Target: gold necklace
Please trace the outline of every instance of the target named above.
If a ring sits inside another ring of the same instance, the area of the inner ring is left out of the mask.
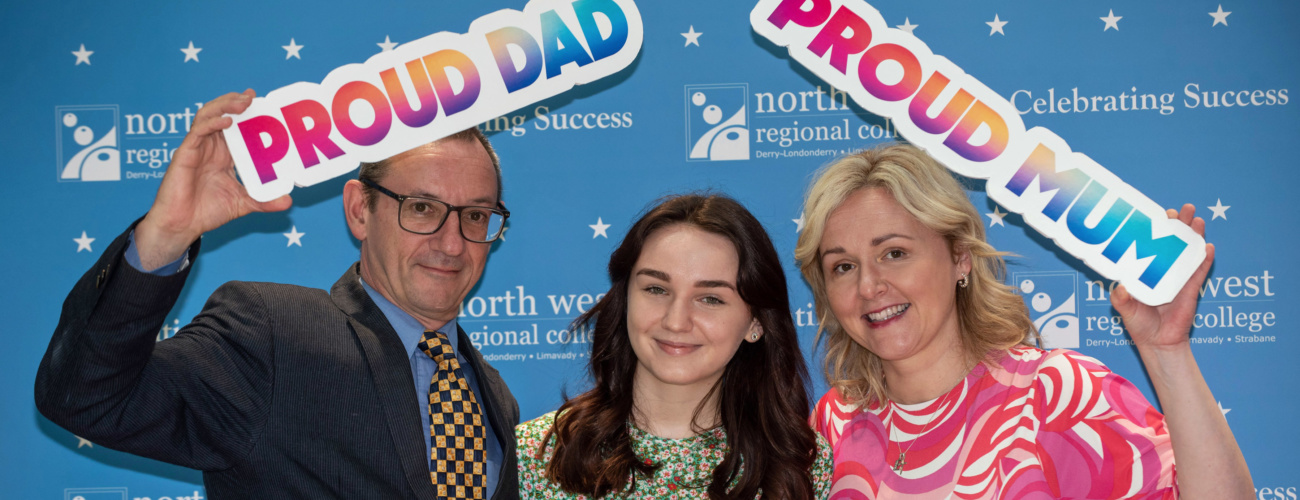
[[[905,457],[910,450],[925,433],[929,427],[937,418],[939,414],[943,412],[943,404],[952,390],[943,396],[943,400],[939,401],[939,407],[927,422],[920,433],[916,435],[908,446],[906,450],[902,449],[901,444],[895,437],[896,424],[891,424],[890,429],[890,438],[899,444],[900,450],[899,455],[891,468],[897,473],[901,473],[906,465]],[[901,411],[891,399],[890,403],[893,416],[901,418]]]

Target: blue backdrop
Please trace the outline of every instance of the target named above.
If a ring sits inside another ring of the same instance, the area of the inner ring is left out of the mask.
[[[1300,111],[1291,94],[1300,78],[1298,3],[1278,1],[1224,3],[1163,0],[1137,3],[952,0],[927,2],[871,1],[891,25],[906,25],[933,49],[1014,102],[1028,126],[1045,126],[1162,205],[1196,204],[1219,256],[1200,304],[1193,349],[1249,461],[1261,499],[1297,498],[1296,450],[1300,434],[1288,418],[1300,409],[1294,318],[1286,310],[1296,298],[1296,213],[1289,190],[1299,184]],[[66,293],[112,238],[149,207],[169,159],[201,103],[223,93],[252,87],[261,94],[297,81],[319,82],[332,68],[365,60],[385,47],[441,31],[465,32],[473,19],[501,8],[522,9],[522,1],[437,2],[324,0],[300,5],[261,2],[7,3],[0,8],[4,95],[9,96],[0,121],[9,166],[0,206],[10,228],[0,251],[8,284],[0,292],[7,343],[0,360],[9,370],[0,387],[0,480],[5,498],[170,499],[205,497],[199,473],[102,448],[51,424],[33,408],[32,381]],[[608,286],[603,269],[609,253],[645,204],[664,194],[710,188],[741,199],[765,224],[787,262],[792,304],[813,367],[811,296],[792,258],[802,195],[812,172],[837,155],[892,138],[891,122],[864,112],[749,29],[749,2],[642,1],[645,41],[640,57],[625,71],[483,124],[501,155],[511,224],[459,319],[514,390],[526,419],[556,408],[562,396],[585,388],[586,336],[566,326]],[[290,212],[247,216],[207,235],[188,287],[158,335],[164,339],[191,319],[217,285],[229,280],[277,281],[327,288],[358,255],[339,207],[344,177],[295,192]],[[972,200],[985,216],[993,245],[1015,253],[1008,280],[1033,287],[1025,298],[1051,338],[1100,359],[1154,397],[1134,351],[1107,301],[1110,284],[985,197],[980,182],[970,182]]]

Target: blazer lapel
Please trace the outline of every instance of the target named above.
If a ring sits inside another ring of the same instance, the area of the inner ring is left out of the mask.
[[[338,307],[350,317],[350,322],[367,360],[370,373],[378,390],[378,395],[393,444],[408,482],[417,498],[433,498],[436,493],[430,479],[427,451],[424,447],[424,437],[420,432],[422,425],[417,409],[419,405],[412,389],[412,376],[408,356],[396,333],[380,309],[369,297],[360,283],[360,278],[355,263],[332,287],[331,296]]]

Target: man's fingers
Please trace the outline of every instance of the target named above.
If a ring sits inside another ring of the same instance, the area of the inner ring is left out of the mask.
[[[221,131],[230,126],[233,122],[232,118],[222,115],[206,118],[202,120],[197,120],[192,124],[190,132],[186,139],[190,141],[198,141],[202,140],[210,134]]]
[[[200,108],[195,117],[196,122],[223,116],[227,114],[238,114],[246,110],[251,103],[255,95],[251,88],[241,93],[228,93],[210,101]]]
[[[239,114],[246,110],[251,104],[256,94],[251,89],[247,89],[242,93],[234,94],[235,97],[228,103],[223,103],[222,114]]]
[[[226,112],[224,108],[235,100],[246,99],[246,95],[238,93],[231,92],[218,97],[206,103],[196,112],[195,119],[196,121],[222,115]]]
[[[264,202],[258,202],[249,197],[245,194],[246,198],[245,201],[252,211],[263,212],[276,212],[286,210],[292,206],[292,200],[291,196],[287,194],[270,201]]]
[[[233,123],[233,119],[225,115],[240,113],[247,109],[256,93],[250,88],[241,93],[229,93],[212,100],[203,106],[196,114],[190,131],[183,141],[182,147],[198,147],[200,143],[211,135],[227,128]]]

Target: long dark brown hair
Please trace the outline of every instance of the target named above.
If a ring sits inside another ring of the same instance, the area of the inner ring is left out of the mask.
[[[575,320],[573,329],[586,328],[591,332],[592,352],[589,368],[595,387],[564,402],[536,457],[543,460],[547,445],[555,449],[544,476],[566,490],[595,498],[629,491],[637,480],[651,477],[660,464],[646,463],[635,455],[627,426],[633,415],[633,379],[637,363],[627,329],[628,281],[648,237],[657,230],[681,223],[730,239],[739,256],[738,293],[762,326],[764,334],[758,342],[742,342],[716,385],[719,419],[725,430],[728,448],[722,462],[715,468],[707,492],[714,499],[752,499],[761,491],[765,498],[797,499],[814,497],[814,483],[810,472],[818,452],[816,438],[808,423],[808,376],[790,313],[785,275],[776,250],[758,220],[738,202],[722,195],[691,195],[668,197],[640,217],[611,256],[608,268],[611,286],[607,294],[587,312]]]

